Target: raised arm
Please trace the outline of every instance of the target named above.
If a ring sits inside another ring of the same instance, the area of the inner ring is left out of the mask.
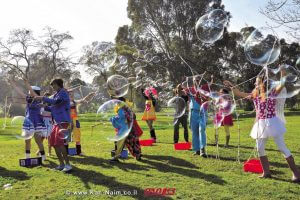
[[[30,96],[35,97],[39,96],[38,95],[38,93],[37,95],[31,87],[27,78],[23,77],[23,78],[25,85],[25,86],[29,91]]]
[[[280,84],[275,88],[275,93],[278,94],[280,93],[285,86],[285,82],[281,81],[280,80]],[[286,76],[286,71],[283,67],[281,70],[281,79]]]
[[[229,81],[224,81],[223,83],[225,86],[230,87],[235,96],[236,96],[244,98],[250,97],[252,94],[250,93],[241,92],[239,89],[235,88],[233,84]]]
[[[93,93],[90,93],[86,96],[83,98],[79,100],[76,100],[76,103],[79,104],[83,103],[87,103],[92,100],[95,95],[95,92],[91,92]]]
[[[72,88],[67,89],[68,92],[72,92],[80,88],[82,86],[80,85]]]

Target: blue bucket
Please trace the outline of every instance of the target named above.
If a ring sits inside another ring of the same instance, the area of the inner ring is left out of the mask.
[[[68,155],[72,156],[77,155],[77,151],[76,148],[69,148],[68,151]]]
[[[125,159],[129,158],[128,157],[128,150],[123,150],[121,153],[120,158]]]

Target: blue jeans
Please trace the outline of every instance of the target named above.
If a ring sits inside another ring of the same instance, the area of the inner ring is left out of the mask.
[[[206,131],[205,133],[206,127],[206,117],[205,112],[201,112],[198,110],[191,110],[190,119],[190,125],[192,133],[192,146],[194,151],[199,151],[206,146]]]

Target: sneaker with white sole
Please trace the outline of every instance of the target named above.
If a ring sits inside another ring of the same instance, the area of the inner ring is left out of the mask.
[[[65,165],[60,165],[56,167],[55,170],[59,170],[60,171],[64,169],[65,167]]]
[[[72,169],[71,165],[65,165],[65,166],[62,171],[64,172],[68,172],[72,170]]]

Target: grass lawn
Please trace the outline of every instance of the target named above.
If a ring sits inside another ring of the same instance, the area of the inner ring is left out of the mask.
[[[74,168],[71,174],[66,174],[51,169],[59,164],[56,156],[49,157],[44,166],[32,168],[19,167],[18,159],[24,158],[24,141],[16,139],[14,135],[21,130],[13,128],[0,129],[0,199],[133,199],[144,199],[144,188],[176,188],[176,193],[172,196],[167,196],[163,199],[247,199],[300,199],[300,185],[290,183],[291,173],[283,157],[278,151],[273,141],[269,141],[266,147],[274,177],[273,179],[262,180],[257,178],[257,174],[243,173],[243,162],[254,155],[254,142],[249,135],[253,122],[253,118],[244,118],[240,119],[241,139],[240,157],[241,163],[237,162],[238,148],[238,131],[237,121],[231,131],[231,147],[226,149],[221,146],[219,150],[220,159],[215,159],[216,147],[212,146],[214,139],[214,128],[207,128],[208,146],[207,150],[209,158],[194,157],[191,151],[175,151],[173,145],[173,129],[169,122],[170,118],[158,116],[159,121],[154,124],[157,132],[158,143],[151,147],[142,147],[144,157],[142,162],[137,161],[131,157],[116,164],[109,163],[111,149],[113,149],[113,144],[105,139],[110,130],[106,127],[97,126],[92,133],[91,128],[95,120],[94,115],[88,114],[80,116],[82,128],[82,148],[86,156],[79,157],[77,156],[71,157],[71,162]],[[300,116],[287,116],[287,131],[285,138],[288,146],[295,157],[296,164],[300,165]],[[142,139],[150,138],[145,122],[138,121],[144,131]],[[117,191],[129,191],[138,195],[126,196],[116,195]],[[221,127],[220,132],[220,145],[225,143],[225,132]],[[9,183],[14,187],[10,190],[3,190],[2,185]],[[38,148],[32,140],[32,155]],[[183,141],[183,132],[180,128],[180,140]],[[104,194],[108,190],[112,196]],[[139,120],[142,114],[137,114]],[[74,142],[69,145],[74,148]],[[4,119],[0,119],[1,126]],[[150,197],[154,199],[159,199],[159,197]],[[189,134],[191,140],[191,132]]]

